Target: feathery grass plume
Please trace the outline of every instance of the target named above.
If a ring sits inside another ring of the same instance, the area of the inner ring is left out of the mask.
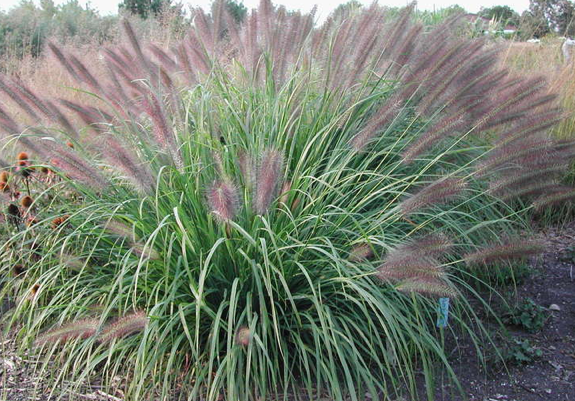
[[[423,208],[430,206],[442,204],[446,203],[460,196],[466,187],[466,183],[463,179],[446,177],[448,178],[442,178],[428,185],[416,193],[404,200],[399,204],[399,208],[402,214],[406,216],[418,211]]]
[[[458,112],[455,116],[450,115],[446,116],[438,122],[430,129],[421,135],[412,143],[410,143],[406,150],[403,152],[402,163],[411,163],[420,155],[441,140],[463,130],[468,126],[469,122]]]
[[[138,241],[130,243],[132,252],[139,257],[152,260],[159,260],[161,257],[158,251],[156,251],[152,246],[148,246]]]
[[[281,178],[282,180],[283,156],[278,150],[273,149],[269,149],[263,152],[258,168],[256,178],[256,185],[254,205],[254,209],[258,215],[262,215],[267,212],[279,189]]]
[[[67,71],[73,78],[80,82],[81,82],[81,80],[75,70],[65,56],[55,44],[49,41],[48,46],[52,53],[60,63]]]
[[[543,194],[536,199],[533,203],[534,208],[536,211],[540,211],[544,208],[561,204],[568,202],[572,203],[575,199],[575,188],[569,187],[558,187],[553,191],[548,192],[550,193]]]
[[[152,121],[154,134],[156,140],[159,146],[169,152],[177,168],[182,169],[183,167],[183,163],[180,152],[178,148],[174,131],[169,126],[163,109],[157,97],[154,94],[150,93],[142,102],[144,111],[148,114]]]
[[[104,157],[114,168],[125,174],[126,177],[140,193],[150,195],[154,193],[155,185],[155,178],[148,164],[144,162],[135,154],[127,149],[128,148],[118,139],[109,135],[104,142],[104,145],[101,150]]]
[[[512,173],[490,183],[488,191],[491,194],[498,196],[504,196],[508,195],[512,198],[522,195],[516,195],[516,191],[521,190],[521,187],[527,184],[533,184],[545,182],[557,182],[561,175],[564,174],[568,166],[566,163],[561,163],[548,166],[543,165],[530,171],[524,172],[520,170],[518,171],[512,171]]]
[[[469,253],[462,258],[469,265],[487,265],[503,261],[517,259],[523,259],[529,256],[537,255],[543,252],[545,248],[545,244],[539,240],[530,240],[523,238],[518,238],[514,239],[508,239],[502,244],[496,244],[488,246],[475,252]]]
[[[237,331],[235,337],[235,341],[237,345],[239,345],[243,347],[247,347],[250,343],[252,338],[252,334],[247,326],[241,326]]]
[[[519,185],[514,188],[508,188],[507,191],[500,195],[499,198],[504,201],[508,201],[512,199],[516,199],[525,196],[532,196],[547,193],[548,191],[552,191],[557,187],[558,183],[554,178],[549,180],[541,181],[537,181],[530,183],[523,183],[523,185]]]
[[[22,97],[19,93],[18,93],[4,80],[2,76],[0,76],[0,91],[4,92],[10,99],[19,106],[21,110],[22,110],[29,116],[37,123],[41,121],[40,117],[37,114],[28,104]]]
[[[497,171],[509,166],[521,166],[540,165],[541,163],[549,161],[552,155],[553,143],[550,139],[546,138],[539,139],[535,138],[528,138],[526,139],[503,146],[496,147],[481,161],[477,163],[476,174],[480,177]]]
[[[109,181],[93,166],[77,152],[63,144],[53,141],[44,141],[42,145],[50,161],[51,165],[62,171],[70,179],[79,181],[90,187],[92,190],[102,192],[109,186]]]
[[[215,180],[208,189],[207,194],[207,198],[210,210],[216,218],[224,222],[232,220],[235,218],[239,204],[239,197],[237,189],[233,183],[228,179],[222,179],[220,180]]]
[[[104,228],[107,232],[116,236],[124,238],[133,241],[137,240],[136,236],[132,227],[125,223],[121,222],[117,220],[111,220],[105,223]]]
[[[349,254],[348,259],[350,262],[354,263],[366,261],[370,259],[374,256],[374,253],[371,245],[367,243],[360,243],[353,246]]]
[[[140,64],[141,68],[146,69],[152,78],[155,75],[150,66],[150,62],[143,53],[140,45],[136,35],[131,25],[127,19],[123,17],[122,22],[122,26],[136,55],[136,58]]]
[[[68,323],[59,327],[50,330],[40,335],[35,341],[35,345],[40,346],[49,343],[58,343],[76,339],[78,338],[85,339],[93,336],[99,328],[99,319],[87,318]]]
[[[355,151],[358,152],[365,150],[366,146],[380,133],[390,126],[399,113],[401,113],[401,107],[403,103],[402,95],[395,95],[386,100],[385,104],[370,118],[362,130],[351,139],[350,144]]]
[[[407,242],[396,247],[394,251],[389,256],[389,258],[394,259],[400,258],[404,255],[418,255],[436,257],[447,254],[452,250],[453,245],[448,236],[443,233],[431,233],[412,239]]]
[[[121,339],[133,334],[143,331],[147,326],[149,320],[145,311],[137,311],[133,313],[125,316],[106,326],[98,336],[98,340],[102,343],[107,343],[117,339]]]
[[[454,298],[458,296],[458,292],[444,281],[439,279],[423,278],[415,278],[413,279],[405,280],[395,287],[397,291],[408,293],[417,293],[422,295]]]

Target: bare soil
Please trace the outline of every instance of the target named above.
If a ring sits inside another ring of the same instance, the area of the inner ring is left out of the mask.
[[[526,364],[510,363],[506,366],[495,357],[488,364],[488,369],[483,369],[477,358],[477,353],[472,343],[464,340],[455,342],[450,356],[451,362],[464,390],[464,397],[444,373],[438,373],[433,391],[438,401],[545,401],[575,401],[575,266],[570,248],[575,246],[575,223],[566,226],[542,229],[540,235],[547,245],[546,251],[541,258],[533,261],[534,274],[519,285],[514,296],[519,300],[527,298],[548,309],[548,317],[542,331],[530,333],[519,327],[509,327],[508,335],[519,341],[528,340],[532,351],[540,350],[541,356],[530,357]],[[38,362],[27,356],[19,356],[15,353],[17,339],[0,334],[0,401],[47,400],[55,399],[57,394],[65,400],[122,400],[121,392],[114,394],[105,393],[92,386],[79,393],[62,395],[58,390],[47,387],[42,379],[46,372],[38,371]],[[0,308],[0,315],[10,306],[5,303]],[[421,391],[423,400],[426,392],[422,384]],[[497,340],[499,346],[503,346],[503,340]],[[404,397],[397,400],[408,401]]]

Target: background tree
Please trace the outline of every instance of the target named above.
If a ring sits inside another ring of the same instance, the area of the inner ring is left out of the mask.
[[[506,25],[509,24],[509,25],[518,26],[520,21],[520,15],[514,10],[508,6],[492,6],[494,7],[481,8],[478,14],[482,17],[495,20],[500,22]]]
[[[149,17],[151,15],[158,15],[162,10],[162,9],[170,7],[172,2],[171,0],[123,0],[118,6],[120,10],[125,10],[131,14],[137,15],[144,19]]]
[[[549,28],[546,33],[553,31],[563,36],[573,36],[575,33],[574,25],[575,13],[575,6],[573,2],[568,0],[530,0],[529,10],[527,11],[525,16],[529,19],[534,19],[540,27],[545,21]]]

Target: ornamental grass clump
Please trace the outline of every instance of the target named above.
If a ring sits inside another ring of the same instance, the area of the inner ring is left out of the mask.
[[[554,199],[548,187],[522,189],[548,177],[561,177],[574,148],[551,141],[546,131],[559,116],[541,78],[518,78],[496,68],[497,53],[485,47],[483,41],[452,38],[446,25],[427,31],[411,20],[410,6],[395,19],[375,3],[367,9],[331,17],[321,26],[314,25],[314,14],[302,15],[264,1],[237,26],[220,2],[211,15],[194,9],[194,30],[169,49],[141,42],[125,21],[126,44],[101,50],[104,75],[91,71],[93,65],[50,44],[51,52],[82,90],[94,95],[84,104],[35,96],[25,85],[3,76],[1,90],[36,123],[29,127],[0,108],[0,126],[7,145],[23,147],[42,170],[33,170],[29,190],[37,224],[13,227],[1,250],[0,273],[7,278],[1,293],[19,300],[8,321],[21,324],[22,347],[33,343],[48,362],[55,351],[63,353],[56,382],[80,385],[82,379],[100,376],[107,387],[117,375],[130,378],[123,390],[127,399],[174,399],[237,400],[315,398],[324,394],[334,399],[394,398],[399,392],[415,393],[417,372],[422,372],[429,388],[433,388],[433,365],[449,365],[442,348],[444,331],[435,327],[437,297],[453,297],[453,330],[478,330],[468,298],[473,292],[474,264],[509,259],[521,249],[499,241],[525,231],[529,211],[573,196],[553,181]],[[13,265],[25,260],[26,269],[14,278]],[[525,136],[525,119],[538,121]],[[522,176],[540,170],[536,181]],[[11,198],[5,208],[19,209]],[[517,194],[503,201],[500,194]]]

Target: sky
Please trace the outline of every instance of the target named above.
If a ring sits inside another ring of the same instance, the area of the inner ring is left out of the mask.
[[[490,7],[496,5],[507,5],[514,9],[520,13],[528,8],[529,0],[476,0],[470,1],[458,0],[418,0],[418,8],[424,10],[430,10],[444,8],[454,4],[458,4],[470,12],[476,12],[482,7]],[[315,3],[318,7],[318,17],[323,18],[339,4],[348,1],[346,0],[272,0],[274,4],[280,4],[284,5],[289,9],[298,9],[304,11],[309,11]],[[100,11],[102,15],[112,14],[117,12],[117,6],[120,0],[93,0],[89,2],[92,7]],[[379,5],[397,6],[401,6],[405,5],[410,1],[402,0],[380,0]],[[6,10],[18,4],[21,0],[0,0],[0,9]],[[212,0],[185,0],[182,2],[207,8]],[[257,7],[259,0],[243,0],[244,5],[249,9]],[[359,0],[365,4],[370,4],[373,0]],[[55,0],[56,5],[67,1],[65,0]],[[87,0],[80,0],[80,4],[85,4]]]

